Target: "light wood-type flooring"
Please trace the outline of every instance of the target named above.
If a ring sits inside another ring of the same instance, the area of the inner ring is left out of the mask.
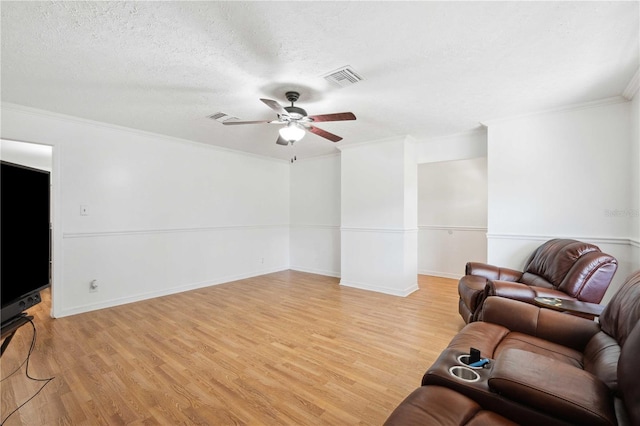
[[[339,279],[294,271],[285,271],[88,313],[56,319],[49,318],[48,291],[43,293],[44,302],[28,311],[35,316],[37,342],[29,364],[29,373],[36,378],[56,377],[40,393],[16,413],[4,425],[170,425],[189,424],[216,425],[244,424],[263,425],[381,425],[400,401],[419,385],[423,374],[464,324],[457,311],[457,282],[450,279],[419,276],[420,290],[405,298],[339,286]],[[25,367],[0,383],[2,418],[32,395],[44,384],[26,379]],[[31,343],[32,329],[29,324],[21,327],[0,361],[3,380],[24,361]]]

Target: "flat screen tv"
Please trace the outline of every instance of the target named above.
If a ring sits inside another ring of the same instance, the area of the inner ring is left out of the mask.
[[[2,161],[0,161],[0,296],[0,314],[2,323],[9,322],[30,307],[40,302],[40,291],[50,285],[50,172]]]

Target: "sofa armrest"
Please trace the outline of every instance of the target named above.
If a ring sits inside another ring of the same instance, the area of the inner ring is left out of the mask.
[[[465,269],[465,274],[479,276],[492,280],[518,281],[522,276],[523,272],[507,268],[504,268],[479,262],[467,262]]]
[[[498,296],[516,300],[525,301],[525,302],[532,301],[536,297],[534,292],[529,285],[501,280],[489,280],[485,288],[485,292],[486,296]]]
[[[576,299],[563,292],[550,288],[534,286],[517,282],[513,282],[501,280],[489,280],[486,285],[485,290],[486,296],[498,296],[523,301],[529,303],[534,303],[534,297],[556,297],[566,299]]]
[[[617,423],[612,398],[606,385],[596,377],[581,369],[555,361],[544,356],[530,352],[516,349],[509,349],[502,352],[496,360],[488,381],[490,388],[504,397],[566,420],[572,424],[609,425]]]
[[[583,351],[590,339],[600,331],[599,324],[587,319],[539,307],[519,301],[501,297],[491,296],[484,301],[482,316],[482,321],[496,324],[507,328],[511,331],[523,333],[569,347],[579,351]]]

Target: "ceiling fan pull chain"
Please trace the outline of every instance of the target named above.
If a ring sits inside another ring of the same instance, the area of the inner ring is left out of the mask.
[[[292,142],[290,143],[292,155],[290,163],[291,161],[292,165],[296,160],[297,162],[297,157],[295,153],[294,142]]]

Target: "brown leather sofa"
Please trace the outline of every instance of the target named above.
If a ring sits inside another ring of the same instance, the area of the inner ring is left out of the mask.
[[[471,399],[449,388],[438,386],[421,386],[410,394],[390,416],[384,424],[385,426],[452,425],[486,426],[491,425],[517,425],[517,424],[491,411],[483,409],[480,405]]]
[[[466,323],[481,320],[483,301],[490,296],[499,296],[532,303],[535,297],[555,297],[599,304],[616,271],[618,264],[616,258],[604,253],[595,245],[570,239],[553,239],[538,247],[526,262],[524,272],[476,262],[467,262],[465,274],[460,280],[458,286],[459,296],[459,312]]]
[[[387,419],[386,425],[436,425],[490,424],[557,425],[577,424],[586,425],[640,425],[640,275],[640,270],[627,280],[603,311],[598,322],[500,297],[489,297],[485,302],[484,321],[467,324],[454,338],[435,363],[423,376],[422,385],[401,403]],[[452,368],[471,370],[463,361],[470,347],[478,348],[490,361],[487,367],[474,370],[474,381],[466,381],[450,374]]]

